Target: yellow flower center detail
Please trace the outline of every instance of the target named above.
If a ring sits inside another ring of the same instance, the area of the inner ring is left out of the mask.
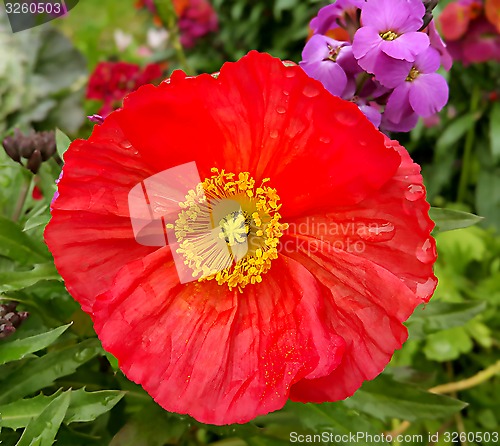
[[[383,33],[380,33],[381,38],[387,41],[392,41],[399,37],[399,35],[398,34],[390,30]]]
[[[179,245],[176,252],[184,257],[184,262],[192,271],[192,276],[200,281],[207,280],[216,280],[219,285],[227,284],[230,290],[236,288],[241,291],[248,284],[260,283],[263,275],[271,269],[271,262],[278,257],[277,245],[288,225],[280,222],[281,216],[278,212],[281,206],[276,190],[265,184],[270,180],[266,177],[258,187],[247,171],[237,175],[213,168],[213,176],[206,179],[186,195],[186,201],[180,203],[181,210],[174,224],[167,225],[168,229],[173,229]]]
[[[411,82],[413,81],[419,76],[420,72],[414,67],[412,67],[406,79],[406,81]]]

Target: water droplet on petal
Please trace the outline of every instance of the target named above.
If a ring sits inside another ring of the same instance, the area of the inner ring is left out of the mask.
[[[429,263],[433,262],[436,257],[435,247],[432,243],[430,238],[425,241],[420,249],[417,249],[416,255],[418,260],[423,263]]]
[[[320,141],[326,144],[330,143],[331,141],[331,139],[330,138],[326,136],[323,136],[319,138]]]
[[[358,224],[357,235],[362,239],[366,241],[373,242],[383,242],[391,240],[394,236],[395,232],[395,228],[393,224],[389,222],[381,223],[377,223],[373,222],[368,224]]]
[[[286,109],[283,107],[280,106],[276,108],[276,112],[280,114],[282,114],[286,113]]]
[[[270,138],[274,139],[278,137],[278,131],[276,130],[272,130],[270,133]]]
[[[423,187],[420,185],[414,184],[412,184],[408,186],[407,191],[405,191],[405,197],[410,201],[415,201],[421,198],[425,195],[425,191]]]
[[[291,78],[295,77],[295,70],[291,69],[286,69],[285,71],[285,75],[287,78]]]
[[[320,92],[318,88],[314,86],[310,85],[306,85],[303,90],[303,94],[307,97],[313,98],[314,97],[318,96]]]
[[[283,90],[283,94],[286,96],[289,96],[290,94],[290,92],[286,90]]]
[[[342,124],[345,125],[352,126],[357,124],[361,118],[359,114],[354,111],[356,110],[343,110],[338,112],[334,115],[337,121]]]
[[[431,277],[424,283],[417,283],[416,286],[416,293],[418,297],[423,299],[427,298],[431,295],[434,290],[436,286],[436,279],[432,277]]]

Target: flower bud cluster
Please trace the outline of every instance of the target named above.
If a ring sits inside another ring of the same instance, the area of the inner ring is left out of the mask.
[[[17,303],[15,302],[11,302],[6,304],[0,304],[0,339],[5,338],[13,334],[23,321],[29,316],[28,312],[20,312],[16,311]]]
[[[56,152],[56,143],[54,131],[36,132],[32,130],[28,134],[23,134],[20,130],[16,128],[13,135],[5,138],[2,143],[5,151],[10,158],[19,163],[36,175],[42,163],[52,157]],[[21,162],[23,158],[27,161],[25,163]]]
[[[308,75],[322,82],[327,90],[333,94],[356,103],[374,125],[388,131],[410,131],[416,124],[419,117],[429,117],[441,110],[448,101],[448,86],[444,78],[436,72],[441,65],[448,70],[451,66],[451,59],[442,40],[436,30],[432,17],[432,11],[438,1],[432,0],[339,0],[321,9],[310,23],[313,34],[303,50],[301,65]]]

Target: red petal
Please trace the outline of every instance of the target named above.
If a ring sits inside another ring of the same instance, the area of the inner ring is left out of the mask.
[[[75,140],[65,154],[65,164],[62,177],[58,184],[59,195],[52,205],[52,218],[45,231],[45,239],[54,257],[56,265],[73,297],[79,301],[85,311],[89,312],[95,297],[109,288],[118,270],[130,261],[140,258],[151,252],[154,248],[139,245],[135,240],[131,225],[128,207],[128,193],[134,185],[151,175],[151,171],[145,166],[137,152],[124,137],[120,130],[116,125],[116,115],[110,115],[101,126],[96,126],[89,140]]]
[[[388,140],[386,144],[399,151],[402,159],[397,175],[376,194],[351,208],[340,209],[326,215],[319,215],[295,221],[291,226],[292,230],[283,244],[286,252],[308,268],[326,288],[327,315],[333,330],[345,340],[346,348],[341,365],[328,376],[314,380],[304,379],[292,387],[291,398],[300,401],[332,401],[349,397],[366,379],[372,379],[380,373],[389,361],[395,349],[400,348],[408,335],[403,323],[419,304],[429,299],[436,285],[436,279],[432,271],[432,264],[436,261],[435,243],[430,233],[434,225],[428,215],[428,207],[418,165],[414,164],[408,154],[397,142]],[[287,242],[289,248],[295,247],[300,253],[286,250]],[[295,234],[299,243],[289,243]],[[375,233],[368,232],[372,223]]]
[[[159,171],[195,160],[202,178],[208,176],[212,166],[234,172],[249,171],[256,180],[270,177],[282,200],[284,217],[316,208],[355,203],[379,188],[392,177],[400,162],[398,154],[384,146],[383,137],[368,121],[355,105],[330,95],[319,82],[309,78],[299,66],[285,67],[281,61],[265,54],[251,52],[236,63],[228,63],[223,66],[217,79],[207,75],[189,78],[179,75],[158,87],[148,86],[128,96],[118,117],[123,131],[148,162]]]
[[[316,280],[299,264],[293,260],[284,258],[276,260],[262,284],[246,287],[243,294],[236,291],[231,292],[212,281],[179,285],[168,246],[143,259],[130,264],[119,273],[112,289],[98,298],[93,309],[95,327],[104,347],[118,358],[121,368],[129,378],[140,384],[167,410],[191,415],[201,422],[217,424],[244,423],[257,416],[281,408],[287,400],[291,384],[305,377],[315,378],[330,373],[340,362],[344,342],[329,330],[325,330],[324,307]]]

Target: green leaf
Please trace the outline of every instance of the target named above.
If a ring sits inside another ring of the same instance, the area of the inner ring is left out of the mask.
[[[41,413],[38,417],[34,418],[30,421],[23,434],[16,446],[52,446],[60,426],[63,420],[69,405],[70,399],[69,391],[60,395],[51,402]]]
[[[475,123],[478,117],[474,115],[470,114],[465,115],[453,120],[446,128],[436,142],[436,146],[437,150],[442,150],[448,147],[455,145],[467,132]]]
[[[416,309],[414,313],[406,323],[412,340],[425,338],[425,336],[439,331],[462,326],[466,323],[485,310],[487,305],[485,301],[477,302],[449,303],[437,301],[431,301],[429,304],[420,306]]]
[[[94,357],[101,352],[100,342],[96,339],[88,339],[76,345],[72,346],[56,351],[51,352],[39,358],[28,361],[5,378],[0,384],[2,391],[0,394],[0,404],[5,404],[38,391],[50,385],[57,379],[63,376],[69,375],[75,372],[77,368]]]
[[[15,340],[10,342],[8,341],[3,341],[0,345],[0,366],[8,362],[18,360],[23,358],[27,355],[38,351],[47,347],[53,343],[71,324],[67,324],[42,334]]]
[[[0,256],[4,256],[23,264],[32,264],[47,260],[48,256],[43,254],[42,252],[28,235],[24,233],[18,224],[4,217],[0,217]],[[0,284],[3,283],[0,279]]]
[[[493,225],[500,232],[500,168],[495,170],[490,171],[482,170],[479,176],[476,191],[476,203],[478,212],[485,217],[484,225],[488,227]]]
[[[33,269],[25,271],[16,271],[0,272],[0,293],[16,291],[29,287],[41,281],[48,280],[55,280],[59,281],[62,280],[53,263],[47,263],[35,265]]]
[[[56,140],[57,152],[60,158],[64,160],[64,154],[69,147],[71,143],[71,141],[69,137],[59,129],[57,127],[56,132]]]
[[[174,415],[172,415],[165,411],[155,403],[148,403],[143,406],[139,412],[130,417],[128,422],[118,431],[109,444],[109,446],[162,446],[166,444],[179,444],[179,441],[185,433],[189,426],[187,422]]]
[[[86,392],[85,389],[80,389],[71,392],[71,402],[65,418],[65,423],[82,422],[94,421],[96,418],[112,409],[124,396],[126,392],[114,390],[108,390],[92,392]]]
[[[457,327],[445,330],[429,335],[426,339],[423,351],[428,359],[443,362],[457,359],[461,354],[470,352],[473,346],[472,341],[463,327]]]
[[[484,218],[473,214],[456,210],[432,207],[429,211],[429,215],[436,225],[433,232],[434,233],[447,231],[464,228],[471,226],[480,222]]]
[[[496,161],[500,160],[500,102],[494,102],[492,108],[490,116],[490,128],[489,128],[491,152],[494,160]]]
[[[409,384],[397,382],[388,376],[381,375],[374,380],[367,382],[351,397],[344,401],[346,406],[385,421],[395,418],[413,421],[424,419],[446,418],[467,406],[464,402],[445,396],[433,394]]]
[[[292,428],[298,435],[317,434],[323,432],[327,434],[342,435],[347,435],[347,439],[352,432],[355,436],[357,432],[359,432],[375,435],[380,434],[365,417],[365,416],[354,411],[346,408],[343,402],[331,403],[316,404],[288,403],[285,407],[285,411],[290,411],[298,417],[297,424]],[[367,446],[372,446],[373,442],[365,438],[358,438],[356,444]],[[334,443],[340,446],[348,445],[352,444],[349,440]]]
[[[34,214],[26,221],[23,231],[24,232],[34,229],[41,226],[46,226],[50,220],[51,216],[50,215],[48,206],[43,206]]]
[[[75,391],[68,391],[71,397],[69,407],[65,415],[64,423],[69,424],[75,422],[87,422],[95,420],[96,418],[112,409],[122,398],[127,393],[122,391],[112,390],[92,392],[86,392],[85,389],[79,389]],[[59,395],[59,391],[54,394],[49,396],[41,394],[29,399],[21,399],[6,405],[0,406],[0,412],[2,415],[0,422],[0,426],[15,429],[26,427],[31,419],[39,417],[45,408]]]

